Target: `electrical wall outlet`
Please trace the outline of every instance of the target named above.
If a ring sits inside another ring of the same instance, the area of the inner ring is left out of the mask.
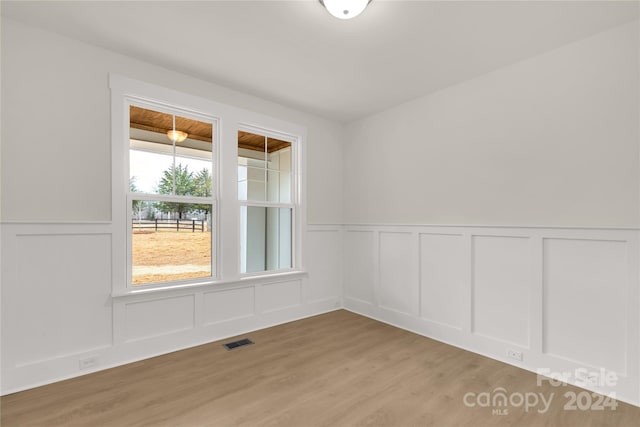
[[[507,356],[512,359],[520,361],[524,360],[523,359],[523,353],[520,351],[515,350],[511,349],[507,349]]]
[[[99,357],[97,356],[93,356],[82,359],[79,360],[79,369],[81,370],[90,368],[98,365],[99,361]]]

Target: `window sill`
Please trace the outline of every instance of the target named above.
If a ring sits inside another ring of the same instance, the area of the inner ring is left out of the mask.
[[[161,286],[137,289],[130,289],[118,292],[114,291],[111,295],[113,299],[131,298],[152,295],[162,295],[166,294],[170,295],[177,294],[192,293],[202,291],[208,291],[242,287],[250,285],[261,285],[293,280],[303,279],[308,277],[308,272],[300,270],[295,271],[277,272],[252,276],[241,277],[235,280],[216,280],[193,283]]]

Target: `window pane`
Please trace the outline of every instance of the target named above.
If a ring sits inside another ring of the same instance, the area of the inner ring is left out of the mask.
[[[279,177],[279,188],[280,186],[279,202],[284,203],[291,203],[291,174],[287,172],[280,172]]]
[[[173,158],[171,154],[162,150],[165,146],[149,143],[144,143],[141,141],[131,140],[130,145],[131,149],[129,154],[130,162],[130,191],[147,193],[158,194],[163,171],[168,170],[173,166]]]
[[[266,179],[265,177],[266,169],[249,166],[245,167],[239,165],[239,169],[245,169],[246,181],[239,181],[239,196],[240,200],[265,201],[266,199]],[[246,194],[244,199],[240,198],[240,197]],[[242,172],[238,171],[239,177]],[[246,190],[246,193],[242,192]]]
[[[269,163],[268,165],[269,169],[288,172],[291,170],[291,143],[270,138],[268,139],[269,151]]]
[[[291,203],[291,142],[280,140],[249,132],[238,131],[238,200],[263,201],[286,203]]]
[[[292,210],[288,208],[242,206],[240,215],[241,229],[241,272],[243,273],[292,268]]]
[[[292,267],[292,209],[288,208],[267,208],[267,270],[283,269]]]
[[[212,177],[213,153],[213,124],[134,106],[130,106],[130,149],[129,153],[130,163],[130,191],[154,194],[183,195],[211,197],[213,189]]]
[[[187,195],[201,197],[212,197],[212,168],[211,153],[209,153],[209,159],[199,159],[192,157],[188,157],[185,155],[176,155],[176,170],[183,166],[186,185],[181,193],[175,192],[179,195]]]
[[[268,171],[267,175],[268,183],[267,187],[268,191],[268,201],[284,203],[290,203],[291,199],[291,185],[290,181],[291,161],[291,143],[269,139],[270,148],[269,157]]]
[[[246,166],[240,165],[238,167],[238,200],[247,200],[248,190],[248,171]]]
[[[290,173],[270,170],[267,170],[267,200],[271,202],[286,203],[291,203],[291,182]]]
[[[268,170],[267,173],[267,197],[268,201],[273,202],[280,202],[280,172],[276,171]]]
[[[191,204],[171,202],[132,200],[132,207],[132,284],[137,285],[195,278],[203,278],[212,276],[211,264],[212,260],[211,218],[212,204]]]
[[[266,176],[265,178],[267,156],[266,149],[266,139],[264,136],[242,131],[238,131],[238,196],[239,200],[266,201]]]

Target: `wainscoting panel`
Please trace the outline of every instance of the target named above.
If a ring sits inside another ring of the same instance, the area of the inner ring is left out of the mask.
[[[618,377],[612,387],[581,383],[585,388],[602,393],[614,392],[619,399],[638,405],[640,401],[640,312],[638,230],[408,225],[308,225],[302,242],[308,275],[282,276],[111,297],[111,246],[115,236],[110,223],[3,223],[1,229],[2,261],[2,395],[16,391],[190,347],[336,309],[344,298],[345,308],[382,321],[532,371],[573,373],[580,369],[614,371]],[[521,353],[521,359],[507,356],[508,349]],[[568,382],[580,385],[578,377],[569,375]]]
[[[603,394],[614,393],[619,399],[638,405],[640,401],[640,314],[638,230],[523,227],[402,225],[354,225],[345,225],[344,233],[345,265],[344,270],[345,308],[367,316],[534,372],[563,374],[569,382]],[[592,377],[603,372],[617,374],[614,385],[604,385],[578,377],[586,372]],[[417,283],[411,259],[418,259]],[[410,303],[415,299],[420,303],[418,313]],[[419,298],[415,292],[414,283],[419,284]]]
[[[420,255],[421,317],[426,320],[449,326],[458,329],[462,329],[463,293],[468,290],[464,273],[460,266],[464,264],[464,241],[461,235],[433,234],[420,234]]]
[[[620,374],[627,374],[627,328],[629,315],[626,304],[629,293],[629,284],[626,279],[628,267],[628,249],[625,241],[617,241],[560,239],[544,239],[544,351],[548,354],[569,359],[588,366],[605,368]]]
[[[344,273],[345,298],[351,298],[363,302],[371,304],[374,302],[374,283],[376,276],[376,261],[374,258],[374,244],[376,236],[370,231],[352,231],[348,230],[345,235],[343,252],[346,266]]]
[[[419,289],[417,269],[417,245],[415,237],[412,233],[380,232],[379,237],[379,286],[377,291],[380,307],[408,315],[419,315]]]
[[[3,323],[3,346],[11,349],[11,356],[19,365],[28,365],[40,361],[112,345],[110,293],[111,289],[110,266],[102,260],[109,260],[111,247],[110,235],[90,230],[91,234],[79,234],[65,230],[56,230],[56,234],[39,234],[42,230],[38,227],[33,227],[13,236],[13,250],[10,255],[3,246],[3,270],[11,275],[3,277],[2,301]],[[17,331],[10,325],[20,325]],[[10,280],[15,286],[8,286]]]
[[[254,287],[246,287],[244,288],[238,288],[208,292],[204,293],[204,324],[207,325],[241,319],[255,315],[255,291]]]
[[[305,267],[309,273],[308,285],[304,297],[306,302],[326,301],[330,299],[334,300],[337,295],[342,295],[342,258],[341,251],[336,251],[336,248],[342,248],[342,241],[341,228],[333,226],[325,226],[323,227],[315,227],[313,231],[309,230],[305,251]]]
[[[266,313],[285,309],[295,307],[301,304],[301,281],[288,281],[290,282],[285,282],[263,285],[261,289],[260,306],[261,312]]]
[[[140,302],[129,303],[125,304],[125,325],[127,333],[127,342],[135,341],[152,338],[177,332],[192,329],[195,325],[195,302],[193,294],[179,297],[171,297]]]
[[[333,310],[341,306],[342,295],[341,270],[342,248],[341,225],[307,225],[302,237],[305,259],[312,256],[309,273],[252,278],[192,287],[178,287],[149,292],[143,290],[129,295],[112,295],[112,245],[116,241],[112,223],[3,223],[1,227],[2,333],[2,395],[218,340]]]
[[[472,331],[476,334],[525,347],[529,347],[529,307],[531,267],[529,239],[516,237],[472,236],[472,320],[473,318]]]

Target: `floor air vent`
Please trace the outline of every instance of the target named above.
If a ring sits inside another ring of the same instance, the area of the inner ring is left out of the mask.
[[[247,338],[225,344],[223,345],[227,350],[231,350],[244,346],[254,344],[254,342]]]

